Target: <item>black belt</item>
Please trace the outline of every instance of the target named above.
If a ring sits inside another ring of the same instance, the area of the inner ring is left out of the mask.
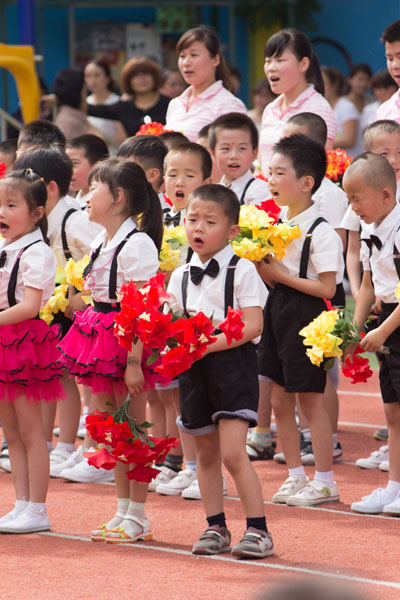
[[[96,312],[103,313],[116,312],[120,312],[121,308],[120,303],[110,304],[112,303],[100,302],[94,301],[93,306],[94,311]]]

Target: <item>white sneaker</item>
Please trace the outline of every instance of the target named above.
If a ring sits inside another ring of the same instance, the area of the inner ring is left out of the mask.
[[[287,499],[295,494],[302,489],[307,486],[309,480],[301,477],[297,475],[292,475],[287,478],[278,491],[272,498],[272,502],[280,504],[286,504]]]
[[[283,452],[281,452],[274,454],[273,459],[273,460],[281,464],[285,464],[286,462],[286,460]]]
[[[182,491],[182,497],[186,499],[201,500],[201,495],[199,486],[198,479],[195,479],[189,487]],[[228,495],[226,479],[223,475],[223,497]]]
[[[396,516],[400,516],[400,491],[392,502],[384,506],[383,511],[384,515],[385,514]]]
[[[49,518],[46,511],[42,513],[37,514],[30,512],[29,508],[27,508],[15,519],[0,526],[0,532],[19,534],[31,533],[50,530],[50,525]]]
[[[0,469],[2,469],[2,470],[10,473],[12,472],[10,460],[9,458],[4,458],[0,460]]]
[[[381,462],[379,466],[379,470],[386,472],[389,472],[389,460],[385,460]]]
[[[375,514],[382,513],[385,506],[390,505],[396,499],[393,495],[389,493],[387,489],[378,488],[368,495],[363,497],[361,501],[351,503],[351,509],[356,512],[367,514]]]
[[[155,467],[160,469],[160,471],[154,479],[150,482],[148,490],[150,492],[155,491],[158,486],[162,484],[166,484],[178,475],[178,472],[174,471],[174,470],[164,466],[159,467]]]
[[[54,476],[52,472],[52,468],[59,467],[68,460],[73,453],[73,450],[72,452],[64,448],[59,448],[58,446],[53,450],[51,451],[49,456],[50,462],[50,476]]]
[[[114,475],[113,470],[107,470],[102,468],[98,469],[95,467],[88,464],[88,459],[84,456],[83,459],[72,467],[61,471],[60,476],[61,477],[69,481],[81,483],[95,483],[114,482]],[[86,450],[88,452],[95,452],[95,448]]]
[[[84,439],[86,435],[87,432],[86,427],[86,418],[87,414],[81,416],[77,433],[77,437],[80,439]]]
[[[53,465],[50,461],[50,477],[60,477],[63,470],[69,469],[73,467],[77,464],[82,461],[83,457],[83,451],[85,450],[81,444],[78,449],[71,453],[68,458],[64,461],[60,463]]]
[[[331,486],[324,482],[315,479],[311,481],[304,487],[294,494],[289,497],[285,503],[289,506],[296,506],[307,507],[329,502],[336,502],[340,499],[337,485],[334,482]]]
[[[57,427],[53,429],[53,435],[57,437],[59,437],[60,433],[60,427]]]
[[[379,449],[372,452],[369,457],[365,458],[360,458],[356,460],[355,464],[359,467],[366,469],[378,469],[381,463],[388,460],[388,445],[382,445]]]
[[[184,470],[178,473],[178,475],[168,482],[159,484],[156,488],[156,492],[163,495],[168,495],[172,496],[179,495],[197,478],[197,472],[187,469]]]
[[[26,508],[27,507],[27,503],[25,503],[25,505],[21,507],[17,505],[15,505],[14,509],[2,517],[0,519],[0,526],[7,524],[12,521],[16,519]]]

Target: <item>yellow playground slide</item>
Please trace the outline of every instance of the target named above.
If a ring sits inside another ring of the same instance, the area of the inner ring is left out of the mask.
[[[7,45],[0,42],[0,66],[11,72],[15,79],[24,122],[27,123],[39,117],[40,95],[39,81],[36,72],[34,58],[34,51],[32,46],[27,46]]]

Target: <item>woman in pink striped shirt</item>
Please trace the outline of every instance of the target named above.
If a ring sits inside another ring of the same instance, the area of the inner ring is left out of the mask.
[[[296,29],[284,29],[273,35],[267,42],[265,50],[265,72],[273,92],[280,95],[272,103],[268,104],[263,113],[260,138],[259,153],[263,173],[268,176],[268,170],[274,144],[279,140],[285,123],[293,115],[304,112],[316,113],[324,119],[327,125],[328,132],[327,149],[331,149],[336,136],[337,128],[336,120],[332,109],[327,100],[323,97],[324,87],[318,58],[312,49],[311,43],[306,35]]]
[[[196,141],[198,134],[202,127],[212,122],[218,117],[229,112],[238,112],[246,114],[247,110],[243,102],[234,96],[230,91],[229,71],[224,58],[221,52],[218,38],[210,28],[203,26],[199,26],[184,33],[177,43],[178,67],[184,79],[189,86],[180,96],[172,100],[169,104],[166,119],[166,128],[181,132],[191,141]]]

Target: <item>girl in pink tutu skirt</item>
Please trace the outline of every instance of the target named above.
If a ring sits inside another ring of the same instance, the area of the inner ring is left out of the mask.
[[[119,346],[113,332],[114,314],[119,311],[118,294],[122,285],[132,280],[140,286],[151,277],[155,276],[159,267],[158,255],[162,238],[162,214],[159,199],[147,181],[143,170],[136,163],[111,159],[101,163],[92,169],[89,178],[88,212],[90,220],[103,226],[104,230],[92,243],[91,260],[84,272],[85,288],[90,290],[94,304],[81,313],[75,313],[73,326],[59,346],[62,353],[61,362],[78,381],[90,387],[96,396],[98,409],[109,410],[109,403],[121,407],[129,392],[132,398],[131,413],[138,423],[145,421],[147,393],[143,391],[144,379],[141,365],[142,348],[138,342],[129,353]],[[149,522],[145,515],[147,484],[127,480],[125,464],[118,463],[114,471],[118,500],[117,510],[113,518],[91,532],[91,540],[113,543],[127,543],[142,539],[152,539]]]
[[[56,360],[58,353],[56,345],[59,334],[58,327],[50,327],[37,315],[53,293],[57,262],[55,255],[47,244],[47,220],[44,212],[47,199],[47,188],[39,176],[28,170],[14,172],[0,182],[0,232],[3,238],[0,244],[0,419],[8,444],[16,497],[15,508],[0,519],[0,532],[13,533],[26,533],[48,530],[50,526],[45,504],[49,478],[49,455],[42,424],[41,401],[54,402],[63,397],[63,389],[60,382],[62,371]]]

